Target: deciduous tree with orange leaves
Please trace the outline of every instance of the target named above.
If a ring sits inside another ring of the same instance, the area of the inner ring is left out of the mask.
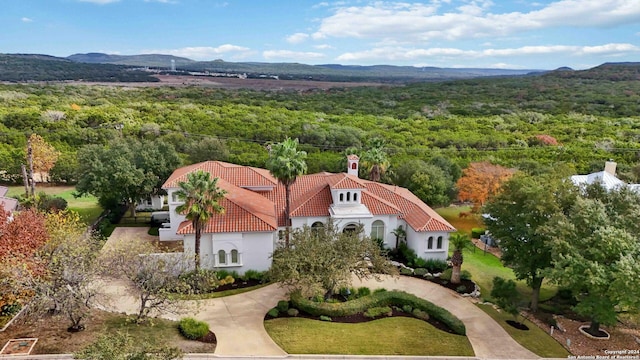
[[[488,198],[498,192],[502,183],[508,179],[513,175],[514,171],[501,166],[492,164],[488,162],[477,162],[468,164],[470,166],[463,170],[463,174],[457,182],[458,192],[458,199],[462,201],[471,201],[473,204],[473,211],[476,212],[481,208]]]
[[[36,134],[33,134],[28,138],[32,148],[33,158],[33,164],[34,172],[41,173],[43,177],[48,175],[49,171],[53,168],[58,159],[60,152],[56,150],[53,146],[48,143],[40,136]]]

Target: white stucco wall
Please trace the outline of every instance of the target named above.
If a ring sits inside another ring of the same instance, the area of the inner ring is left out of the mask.
[[[171,228],[161,228],[159,232],[161,241],[174,240],[180,240],[184,236],[176,234],[179,226],[185,219],[184,215],[179,214],[175,211],[176,207],[182,204],[181,202],[174,201],[173,193],[179,190],[175,188],[167,190],[168,194],[167,199],[169,207],[170,219]],[[185,250],[186,248],[186,239],[185,241]],[[192,248],[194,248],[192,244]]]
[[[408,247],[414,250],[417,256],[426,259],[435,259],[446,260],[448,253],[449,242],[448,241],[449,233],[445,232],[417,232],[410,227],[406,228],[407,236],[407,243]],[[439,250],[437,247],[437,238],[441,236],[443,237],[442,246]],[[433,249],[428,249],[428,238],[433,236]]]
[[[272,232],[254,232],[252,233],[219,233],[213,234],[207,233],[202,235],[200,247],[201,266],[204,268],[215,269],[224,269],[230,271],[235,271],[241,274],[248,270],[253,270],[264,271],[268,270],[271,264],[270,257],[274,249]],[[189,234],[184,237],[184,246],[185,252],[195,250],[195,234]],[[226,255],[226,263],[219,263],[219,250],[224,250]],[[231,254],[234,249],[238,252],[238,263],[232,263],[232,258]]]

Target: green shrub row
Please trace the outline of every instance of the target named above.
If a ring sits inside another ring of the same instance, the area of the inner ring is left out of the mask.
[[[376,307],[370,308],[364,312],[364,316],[370,318],[374,318],[382,316],[392,316],[392,309],[388,306],[383,306],[381,307]]]
[[[209,326],[206,322],[199,321],[193,318],[188,317],[180,320],[179,325],[179,329],[182,334],[188,339],[195,340],[203,337],[209,333]]]
[[[359,313],[363,313],[370,308],[388,306],[394,306],[403,307],[407,305],[425,312],[435,319],[440,321],[445,324],[455,333],[461,335],[466,335],[466,330],[464,324],[457,318],[448,311],[426,300],[405,292],[399,291],[385,291],[379,292],[375,291],[373,295],[342,303],[317,303],[302,297],[298,291],[291,294],[291,302],[294,307],[311,315],[320,316],[338,317],[352,315]]]
[[[471,237],[475,239],[479,239],[481,235],[484,235],[485,233],[485,229],[483,228],[472,228],[471,233]]]

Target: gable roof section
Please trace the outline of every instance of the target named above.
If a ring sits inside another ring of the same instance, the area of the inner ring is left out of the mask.
[[[1,186],[0,187],[0,197],[4,197],[7,193],[9,189],[7,188],[9,187]]]
[[[187,174],[198,170],[202,170],[211,174],[212,177],[218,177],[227,181],[239,187],[275,187],[278,183],[277,179],[273,178],[270,174],[268,170],[216,161],[208,161],[199,163],[176,169],[161,188],[165,189],[178,187],[178,183],[187,180]]]
[[[367,182],[367,190],[370,191],[375,195],[395,205],[401,212],[399,218],[404,219],[416,232],[435,231],[440,231],[451,232],[456,230],[454,227],[407,189],[401,187],[372,182]]]
[[[276,230],[278,226],[276,216],[274,203],[268,199],[255,192],[238,187],[220,178],[218,183],[219,187],[227,191],[224,199],[220,201],[220,205],[225,208],[225,214],[216,214],[210,218],[203,231],[204,233],[221,232],[254,232],[267,231],[272,232]],[[185,234],[196,233],[190,221],[184,221],[178,228],[178,234]]]
[[[364,189],[365,186],[362,180],[352,175],[350,175],[343,173],[338,174],[332,174],[328,176],[326,180],[331,189]]]

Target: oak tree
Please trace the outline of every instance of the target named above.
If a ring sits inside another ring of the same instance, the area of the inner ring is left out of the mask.
[[[459,200],[464,201],[471,201],[473,204],[473,210],[478,211],[490,197],[498,193],[503,182],[512,176],[514,171],[503,167],[499,165],[495,165],[488,162],[476,162],[470,164],[463,172],[462,176],[457,180],[458,196]]]

